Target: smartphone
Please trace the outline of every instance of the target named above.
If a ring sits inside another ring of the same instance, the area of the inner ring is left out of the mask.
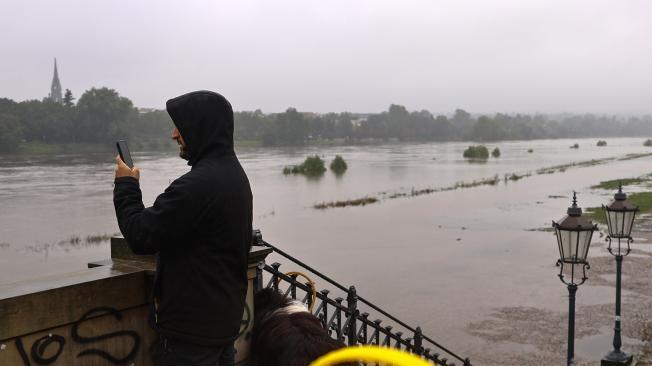
[[[133,163],[129,149],[126,141],[124,140],[118,140],[116,143],[117,149],[119,153],[120,157],[123,161],[129,168],[133,168]]]

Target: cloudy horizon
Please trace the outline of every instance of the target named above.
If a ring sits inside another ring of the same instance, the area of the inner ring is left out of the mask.
[[[652,114],[652,21],[652,2],[534,0],[530,1],[329,1],[247,1],[223,3],[191,0],[178,7],[169,1],[119,1],[103,3],[68,0],[57,2],[4,2],[0,26],[5,51],[0,61],[0,96],[17,100],[40,99],[47,95],[52,77],[53,59],[57,57],[62,88],[71,89],[75,97],[91,87],[109,86],[141,107],[163,108],[167,99],[191,90],[210,89],[223,93],[238,110],[282,111],[291,106],[303,111],[326,112],[380,112],[393,103],[409,108],[447,114],[459,107],[474,113],[547,113]]]

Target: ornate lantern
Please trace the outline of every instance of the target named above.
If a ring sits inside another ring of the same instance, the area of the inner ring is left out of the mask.
[[[560,262],[574,265],[581,264],[587,264],[586,260],[593,233],[598,227],[585,217],[582,216],[582,210],[577,204],[576,193],[574,193],[572,206],[568,208],[567,215],[558,222],[553,221],[553,225],[557,238],[560,255]]]
[[[615,258],[617,267],[616,274],[616,293],[615,320],[613,344],[614,348],[601,361],[601,365],[631,365],[633,357],[621,350],[622,343],[621,334],[621,292],[622,266],[623,258],[629,254],[631,250],[630,245],[633,241],[631,234],[633,224],[638,207],[627,201],[627,196],[622,190],[622,185],[619,185],[618,191],[614,196],[614,200],[608,205],[603,207],[608,227],[609,234],[607,240],[609,244],[607,249]],[[621,246],[621,240],[625,240],[627,247],[625,251]],[[613,239],[616,239],[617,244],[617,248],[612,247]]]
[[[620,239],[627,239],[627,250],[624,256],[630,252],[631,233],[635,216],[639,209],[637,207],[627,200],[627,196],[622,190],[622,185],[620,185],[618,191],[614,196],[614,200],[607,206],[602,206],[604,211],[608,227],[609,236],[608,240],[609,244],[608,250],[615,255],[623,255],[621,252]],[[618,239],[618,246],[617,250],[614,250],[611,245],[611,239]]]
[[[586,260],[593,232],[598,228],[592,222],[582,215],[582,210],[577,205],[576,193],[574,192],[572,206],[568,208],[567,215],[557,223],[553,221],[553,225],[556,235],[559,249],[560,257],[556,264],[560,267],[559,279],[567,286],[569,294],[569,315],[567,361],[567,366],[574,366],[575,299],[578,286],[584,283],[587,280],[586,271],[590,266]],[[564,271],[564,264],[571,264],[569,279],[567,275]],[[582,266],[582,278],[575,274],[576,266]]]

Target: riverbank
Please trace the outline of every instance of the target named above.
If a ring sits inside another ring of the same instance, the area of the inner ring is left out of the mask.
[[[301,145],[273,145],[267,146],[260,140],[239,140],[236,136],[235,148],[258,148],[262,147],[277,148],[301,148],[322,147],[326,148],[333,147],[374,146],[387,145],[417,145],[427,143],[435,144],[460,143],[471,145],[479,143],[478,141],[468,140],[433,141],[428,142],[420,141],[402,141],[396,138],[380,139],[371,138],[355,139],[336,138],[332,139],[310,139]],[[31,141],[29,142],[21,142],[16,150],[11,152],[0,152],[0,156],[32,155],[108,152],[115,149],[113,142],[95,143],[85,142],[69,143]],[[129,140],[130,147],[133,152],[168,151],[176,151],[176,143],[166,138],[143,140]],[[502,140],[493,142],[492,145],[499,146],[516,142],[519,140]],[[525,142],[534,144],[538,141],[547,141],[545,140],[522,140]],[[648,154],[643,153],[638,156],[629,156],[624,158],[634,159]],[[581,164],[598,164],[602,161],[588,161]],[[553,171],[559,168],[564,169],[572,166],[561,166],[557,167],[550,167]],[[528,154],[537,153],[533,149],[529,149]],[[546,173],[544,170],[536,174]]]
[[[69,143],[30,141],[31,142],[21,142],[15,151],[7,152],[0,152],[0,156],[65,154],[74,153],[86,153],[107,152],[114,151],[115,147],[113,142],[100,143],[87,143],[89,142]],[[402,143],[397,139],[390,139],[386,140],[378,139],[359,139],[355,140],[340,138],[335,139],[311,139],[302,145],[281,145],[265,146],[261,140],[234,140],[235,148],[259,148],[263,147],[274,148],[296,148],[354,146],[369,146],[380,145],[390,143]],[[177,147],[176,143],[167,139],[153,139],[145,141],[129,140],[129,146],[133,152],[176,151]]]
[[[641,191],[628,194],[628,198],[641,209],[634,225],[632,251],[623,261],[622,333],[624,351],[635,356],[636,366],[652,366],[652,265],[652,192],[649,187],[652,181],[648,174],[640,177],[605,181],[590,188],[612,192],[617,181],[628,185],[636,185]],[[489,343],[494,349],[510,345],[510,352],[495,352],[479,354],[471,359],[482,360],[482,365],[509,365],[536,366],[546,364],[564,364],[567,341],[568,314],[535,307],[506,307],[495,309],[489,318],[467,324],[467,332]],[[603,298],[601,302],[577,306],[576,311],[576,365],[581,366],[595,365],[596,354],[604,356],[612,349],[614,303],[612,298]],[[605,239],[607,232],[600,206],[584,209],[592,219],[600,223],[600,233],[595,235],[589,254],[590,269],[587,274],[589,278],[583,287],[603,288],[608,287],[615,296],[616,279],[614,258],[608,253]],[[590,289],[582,288],[579,293],[589,293]]]
[[[505,352],[477,355],[474,359],[481,359],[484,366],[513,365],[532,366],[564,364],[567,344],[567,314],[534,307],[508,307],[495,310],[489,319],[471,323],[466,327],[469,333],[497,347],[507,344],[518,344],[519,351]],[[636,356],[637,361],[636,366],[652,366],[652,282],[652,244],[652,218],[646,217],[638,220],[635,227],[637,239],[631,254],[622,262],[624,273],[622,307],[623,351]],[[581,366],[596,365],[595,360],[589,362],[587,353],[601,352],[606,355],[612,348],[614,303],[610,301],[608,303],[578,306],[576,310],[576,365]],[[615,260],[606,252],[606,246],[601,240],[591,246],[589,278],[585,286],[607,286],[612,288],[615,297]],[[580,289],[579,297],[587,289]],[[566,290],[560,287],[560,291]]]
[[[32,141],[20,143],[16,151],[8,153],[0,154],[0,156],[4,155],[8,156],[27,155],[44,155],[67,154],[76,154],[99,153],[115,151],[115,143],[53,143]],[[175,143],[167,140],[150,140],[146,141],[138,142],[131,141],[129,142],[132,152],[155,151],[172,151],[177,148]]]
[[[94,153],[111,152],[115,150],[114,142],[96,143],[81,142],[77,143],[67,143],[49,142],[31,141],[20,143],[15,151],[0,153],[0,156],[35,155],[43,155],[85,153]],[[129,145],[132,152],[144,152],[177,151],[177,144],[171,140],[165,139],[153,139],[144,141],[133,140],[129,140]],[[357,141],[341,139],[325,140],[311,140],[304,145],[300,146],[293,146],[298,148],[315,147],[354,146],[361,145],[376,145],[385,143],[385,141],[376,140],[370,141]],[[235,140],[235,148],[257,148],[264,147],[262,141],[256,140]],[[292,146],[270,146],[270,148],[290,147]]]

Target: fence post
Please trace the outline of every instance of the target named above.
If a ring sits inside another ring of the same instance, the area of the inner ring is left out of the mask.
[[[256,293],[264,288],[263,279],[263,269],[265,265],[265,261],[262,261],[257,265],[256,270],[256,276],[254,284],[254,293]]]
[[[306,302],[309,309],[311,308],[313,302],[312,299],[312,292],[310,291],[308,291],[306,297],[307,295],[307,300]],[[305,282],[304,284],[308,289],[312,289],[311,288],[310,282]],[[315,300],[316,302],[316,297]]]
[[[296,285],[297,281],[296,280],[298,276],[295,274],[293,274],[289,277],[291,277],[292,281],[290,284],[290,294],[292,299],[296,300]]]
[[[322,303],[322,313],[320,317],[323,315],[322,325],[324,329],[326,329],[330,336],[331,332],[328,326],[328,300],[329,290],[325,289],[320,291],[320,292],[323,296]]]
[[[377,319],[375,320],[374,321],[375,327],[374,333],[376,336],[375,344],[376,346],[380,346],[380,341],[381,331],[382,327],[380,325],[382,321],[383,320]]]
[[[362,326],[363,326],[361,334],[362,334],[362,343],[366,345],[367,344],[369,344],[368,331],[368,322],[369,313],[365,312],[360,315],[364,318],[363,322]],[[357,338],[358,342],[360,341],[359,337],[358,339]]]
[[[357,306],[357,295],[356,290],[354,286],[350,286],[347,296],[347,303],[349,316],[348,329],[348,345],[352,346],[357,344],[357,317],[358,313]]]
[[[396,339],[396,341],[395,348],[400,349],[401,349],[401,347],[403,339],[402,338],[403,332],[399,331],[395,333]]]
[[[281,264],[277,262],[276,262],[271,265],[273,267],[274,271],[274,272],[272,275],[272,286],[275,291],[278,291],[278,278],[279,268]]]
[[[391,347],[392,332],[393,326],[385,326],[384,328],[386,332],[386,336],[384,341],[383,342],[383,346]]]
[[[422,336],[422,331],[420,327],[415,328],[414,341],[414,353],[419,356],[423,356],[423,352],[422,341],[423,343]]]
[[[425,348],[423,354],[427,360],[434,360],[433,356],[431,354],[431,349],[429,348]]]
[[[343,342],[344,340],[344,336],[342,320],[342,315],[344,307],[342,304],[344,298],[338,297],[335,300],[337,305],[336,306],[335,314],[334,314],[336,322],[336,327],[337,339],[338,341]]]

